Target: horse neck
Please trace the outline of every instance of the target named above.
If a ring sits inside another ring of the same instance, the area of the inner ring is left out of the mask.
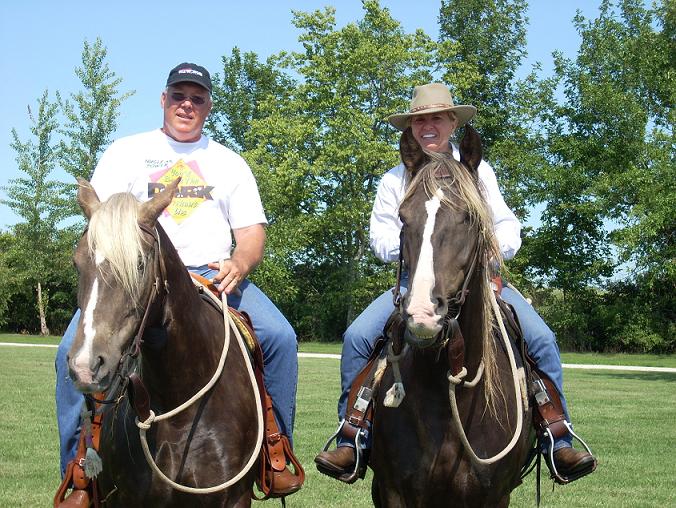
[[[162,245],[168,289],[154,325],[166,331],[167,337],[165,346],[159,350],[146,349],[143,356],[143,377],[150,391],[162,392],[162,397],[173,397],[182,401],[185,394],[192,394],[210,378],[218,364],[224,336],[223,319],[219,317],[218,313],[202,300],[183,263],[164,232],[160,230],[160,240]]]
[[[484,275],[482,267],[477,267],[473,275],[468,288],[469,292],[463,307],[459,321],[461,330],[465,341],[465,364],[468,370],[468,375],[473,375],[482,359],[484,348],[483,323],[485,312],[487,312],[483,299],[483,284]]]

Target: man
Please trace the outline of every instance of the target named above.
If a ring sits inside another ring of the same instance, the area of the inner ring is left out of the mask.
[[[263,259],[266,220],[254,176],[245,161],[234,152],[203,135],[202,130],[212,106],[210,75],[204,67],[191,63],[182,63],[171,70],[160,98],[163,115],[163,128],[119,139],[105,151],[90,181],[102,201],[117,192],[130,192],[144,202],[165,185],[180,176],[181,181],[178,194],[159,219],[187,268],[215,282],[219,290],[227,293],[229,306],[249,314],[262,347],[265,364],[265,385],[273,401],[275,417],[280,430],[291,441],[294,421],[297,380],[297,342],[294,330],[274,304],[247,277]],[[73,342],[79,316],[78,310],[64,335],[56,356],[56,399],[61,448],[61,474],[76,454],[83,395],[76,391],[68,375],[67,354]],[[301,486],[287,468],[276,479],[276,484],[292,493]]]

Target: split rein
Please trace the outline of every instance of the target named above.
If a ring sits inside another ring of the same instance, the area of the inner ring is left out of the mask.
[[[219,302],[222,306],[224,329],[224,344],[217,368],[212,377],[205,386],[189,399],[179,406],[168,412],[157,416],[150,408],[148,417],[142,422],[136,419],[143,451],[148,464],[158,477],[175,489],[184,492],[194,494],[208,494],[225,490],[243,478],[251,470],[259,456],[263,440],[264,429],[262,403],[258,391],[254,372],[244,340],[232,316],[228,310],[226,293],[221,293],[221,298]],[[249,459],[241,471],[231,479],[219,485],[202,488],[185,486],[174,481],[166,476],[158,467],[151,453],[147,442],[146,433],[151,427],[153,423],[166,420],[180,413],[202,398],[214,385],[219,379],[222,374],[230,343],[230,330],[234,330],[247,370],[251,384],[256,405],[256,409],[258,429],[255,447]],[[151,229],[143,225],[139,225],[142,231],[151,236],[157,247],[154,252],[154,260],[159,269],[160,275],[156,275],[152,290],[138,331],[128,351],[120,361],[120,368],[126,362],[126,358],[137,358],[140,353],[142,339],[150,309],[155,300],[160,294],[160,287],[164,290],[165,295],[169,293],[169,288],[164,261],[161,255],[161,247],[159,235],[156,228]],[[105,403],[109,401],[96,401]]]
[[[516,446],[522,431],[524,410],[522,403],[521,385],[514,355],[494,291],[490,291],[492,308],[507,352],[512,376],[517,416],[516,428],[510,441],[504,449],[491,457],[483,458],[476,455],[462,425],[456,399],[456,387],[460,385],[467,388],[475,388],[484,374],[484,363],[482,359],[473,380],[466,383],[467,370],[464,364],[464,341],[458,320],[467,295],[469,283],[475,271],[481,244],[477,244],[470,267],[466,275],[461,288],[455,297],[448,299],[454,306],[449,305],[448,311],[444,319],[444,328],[439,335],[442,340],[434,342],[441,348],[451,347],[451,367],[447,373],[452,419],[458,435],[474,465],[490,465],[505,457]],[[403,353],[403,349],[396,354],[392,342],[386,360],[392,364],[395,382],[385,396],[385,406],[397,407],[403,399],[405,393],[399,368],[399,358]],[[403,268],[403,238],[404,228],[402,227],[400,238],[400,250],[396,285],[393,291],[394,306],[400,313],[402,302],[400,285]],[[452,314],[454,309],[458,309],[453,318]]]

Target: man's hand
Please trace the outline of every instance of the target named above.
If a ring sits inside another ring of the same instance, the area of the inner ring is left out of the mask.
[[[233,229],[236,246],[230,259],[222,260],[220,263],[216,262],[208,264],[209,268],[214,269],[218,269],[219,273],[214,278],[214,282],[218,284],[218,289],[228,295],[232,294],[236,290],[238,286],[261,261],[263,256],[265,240],[265,230],[263,224],[256,224],[245,228]]]
[[[221,260],[221,263],[209,263],[208,266],[213,269],[218,269],[219,273],[213,278],[214,283],[218,285],[218,289],[220,292],[224,292],[228,295],[232,294],[235,291],[239,284],[245,277],[243,269],[235,262],[231,259]]]

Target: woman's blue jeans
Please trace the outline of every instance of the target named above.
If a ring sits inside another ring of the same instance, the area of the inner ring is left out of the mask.
[[[393,293],[388,290],[375,299],[350,325],[344,334],[341,361],[341,393],[338,403],[338,415],[340,420],[345,417],[347,400],[352,382],[367,363],[377,338],[382,332],[388,318],[394,310]],[[517,292],[505,286],[502,291],[502,298],[514,307],[520,322],[530,356],[535,360],[538,368],[550,378],[555,385],[561,399],[567,420],[570,421],[563,391],[563,379],[561,361],[555,335],[531,305]],[[567,435],[555,442],[554,449],[571,446],[571,437]],[[407,290],[408,279],[403,277],[401,285],[402,294]],[[350,443],[339,437],[338,444],[342,446]]]
[[[295,417],[297,381],[298,376],[297,341],[293,328],[282,314],[263,292],[246,278],[239,286],[240,295],[228,295],[228,305],[240,311],[246,312],[252,319],[254,330],[261,344],[263,352],[265,368],[265,385],[272,399],[277,423],[282,433],[289,437],[291,443]],[[67,355],[73,343],[80,313],[79,309],[73,317],[58,348],[55,361],[56,373],[56,409],[60,440],[61,470],[63,474],[69,461],[75,457],[79,437],[80,421],[83,399],[82,394],[76,390],[68,374]],[[203,266],[187,268],[209,279],[218,272]]]

